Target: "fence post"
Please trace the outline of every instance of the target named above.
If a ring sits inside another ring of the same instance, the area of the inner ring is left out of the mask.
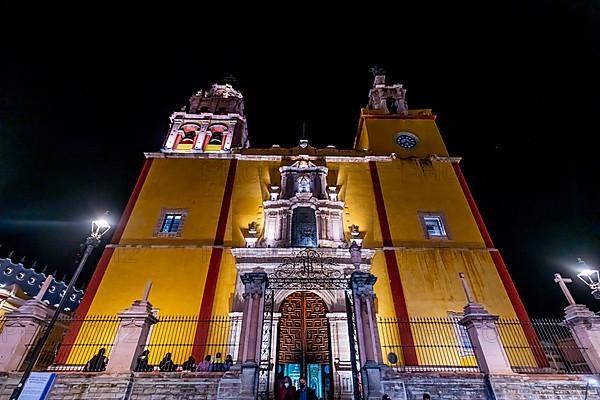
[[[256,384],[258,365],[260,358],[260,352],[263,317],[264,295],[268,278],[266,273],[262,272],[244,273],[241,277],[244,287],[244,291],[243,296],[244,300],[243,315],[240,337],[240,345],[238,355],[238,361],[241,365],[242,372],[241,377],[242,388],[241,393],[241,398],[254,398],[256,395]]]
[[[500,318],[496,315],[491,315],[482,304],[476,302],[472,291],[463,273],[459,274],[468,303],[464,308],[464,317],[458,322],[465,327],[474,350],[477,362],[481,371],[487,374],[498,374],[500,375],[513,374],[508,358],[502,343],[496,325],[496,321]]]
[[[3,329],[0,335],[0,372],[6,372],[18,370],[23,362],[30,348],[38,338],[42,330],[44,323],[48,317],[46,305],[36,298],[27,301],[18,309],[10,313],[5,315],[6,321]]]
[[[351,274],[351,286],[354,298],[354,304],[358,338],[358,342],[363,371],[365,375],[364,383],[366,383],[365,392],[367,399],[381,399],[383,392],[381,381],[381,373],[380,364],[382,363],[381,346],[377,326],[375,305],[374,303],[375,295],[373,286],[377,279],[374,275],[364,272],[356,271]]]
[[[600,373],[600,317],[588,309],[588,307],[582,304],[571,304],[565,308],[565,321],[571,332],[578,346],[582,349],[582,353],[592,373],[596,374]]]
[[[132,305],[127,309],[117,314],[120,320],[120,324],[114,341],[106,371],[108,373],[127,373],[133,370],[138,356],[144,350],[142,346],[146,343],[149,333],[150,327],[157,322],[157,318],[152,314],[152,306],[148,299],[149,288],[147,286],[143,299],[134,301]]]

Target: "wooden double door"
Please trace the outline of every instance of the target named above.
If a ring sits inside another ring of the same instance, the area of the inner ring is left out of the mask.
[[[329,325],[326,315],[328,310],[324,301],[314,293],[306,291],[299,291],[291,294],[283,301],[280,307],[281,316],[279,322],[277,362],[277,382],[285,376],[289,376],[297,388],[300,376],[305,376],[309,386],[314,388],[319,398],[326,399],[333,398],[330,339]]]

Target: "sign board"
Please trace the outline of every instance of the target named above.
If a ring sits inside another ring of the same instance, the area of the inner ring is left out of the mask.
[[[22,392],[19,397],[19,400],[45,400],[49,393],[56,378],[56,373],[36,372],[32,372],[25,384]]]

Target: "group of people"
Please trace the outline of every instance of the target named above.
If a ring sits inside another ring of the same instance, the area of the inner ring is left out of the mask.
[[[298,382],[299,386],[297,389],[292,383],[290,376],[286,376],[282,379],[277,396],[279,400],[317,400],[316,393],[314,389],[307,386],[307,381],[305,377],[301,377]]]
[[[224,361],[221,357],[221,353],[217,353],[211,362],[211,355],[207,355],[202,362],[197,364],[195,358],[191,355],[181,366],[181,370],[194,372],[203,371],[225,372],[229,370],[233,364],[233,360],[231,355],[226,356]],[[177,370],[178,366],[172,359],[172,354],[168,352],[159,364],[159,370],[162,372],[173,372]],[[154,370],[152,366],[148,364],[149,350],[144,350],[142,354],[138,357],[135,370],[141,372]]]
[[[203,361],[197,364],[195,359],[192,355],[181,366],[181,370],[194,372],[198,371],[215,372],[222,372],[227,371],[233,366],[233,359],[229,353],[223,361],[221,353],[216,353],[214,359],[208,354]],[[91,372],[100,372],[106,370],[108,359],[105,348],[101,348],[98,353],[89,360],[84,367],[84,371]],[[139,372],[149,372],[154,370],[154,366],[149,363],[149,350],[145,350],[137,357],[136,364],[134,371]],[[178,369],[178,365],[173,362],[172,354],[168,351],[159,364],[158,367],[161,372],[173,372]]]

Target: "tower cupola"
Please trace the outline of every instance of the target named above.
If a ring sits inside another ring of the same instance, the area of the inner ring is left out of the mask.
[[[170,131],[161,152],[208,153],[228,153],[234,148],[247,148],[249,144],[242,92],[233,88],[231,84],[213,84],[211,88],[206,91],[201,90],[189,98],[189,106],[184,106],[181,111],[172,114]]]

